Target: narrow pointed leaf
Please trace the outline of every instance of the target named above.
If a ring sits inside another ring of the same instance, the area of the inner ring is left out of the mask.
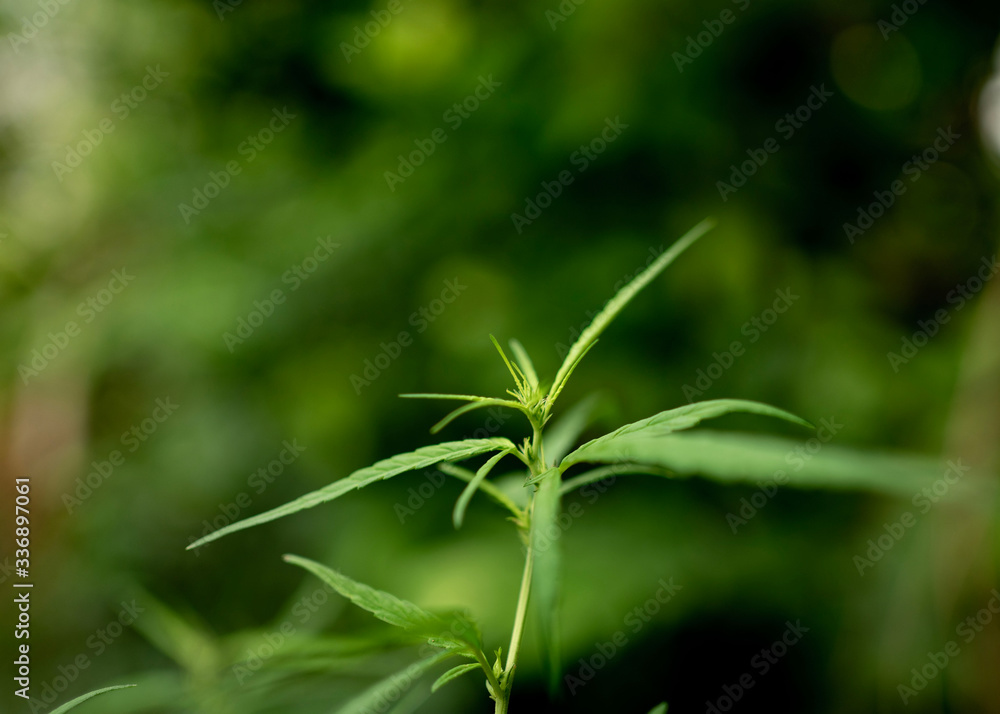
[[[869,490],[910,497],[943,476],[949,467],[932,458],[862,451],[826,444],[808,450],[802,441],[752,434],[706,431],[674,433],[656,437],[626,436],[587,449],[586,461],[616,463],[626,461],[661,466],[681,475],[699,474],[722,482],[754,482],[761,479],[787,479],[788,487]]]
[[[668,708],[667,703],[662,703],[652,710],[647,714],[667,714]]]
[[[448,442],[420,448],[410,453],[400,454],[378,462],[371,466],[359,470],[344,478],[269,511],[229,525],[214,532],[189,545],[187,549],[195,548],[234,532],[265,523],[333,500],[348,492],[411,470],[418,469],[444,461],[456,461],[497,450],[515,448],[511,441],[504,438],[489,438]]]
[[[526,377],[529,385],[533,389],[537,389],[539,385],[539,379],[533,363],[523,345],[516,339],[512,339],[508,341],[517,363]]]
[[[498,453],[491,457],[477,472],[474,477],[468,484],[461,494],[456,503],[453,512],[453,522],[456,529],[460,529],[463,522],[466,509],[473,495],[483,482],[496,464],[504,457],[508,455],[511,451],[506,450]]]
[[[505,493],[489,481],[482,481],[479,485],[479,489],[491,498],[499,505],[507,509],[515,516],[519,518],[523,515],[519,506]],[[475,477],[475,473],[467,469],[451,464],[443,463],[438,466],[439,470],[444,473],[459,479],[467,483],[471,482]]]
[[[385,711],[385,701],[393,701],[399,697],[400,693],[408,690],[413,685],[415,680],[439,663],[456,654],[452,652],[442,652],[416,662],[375,684],[337,710],[335,714],[366,714],[377,711]]]
[[[63,714],[74,708],[80,704],[92,698],[105,693],[118,690],[137,686],[134,684],[127,684],[107,687],[93,691],[76,698],[52,711],[51,714]]]
[[[565,359],[556,376],[551,393],[553,400],[562,389],[572,368],[603,331],[637,293],[648,284],[687,248],[705,233],[713,227],[714,222],[706,219],[694,227],[654,261],[611,299],[583,332],[568,352]]]
[[[307,570],[335,589],[339,593],[384,622],[409,630],[415,630],[419,632],[438,632],[442,626],[440,618],[412,603],[353,580],[339,572],[317,562],[294,555],[285,555],[284,560]]]
[[[426,637],[437,646],[453,648],[457,646],[458,651],[469,648],[482,650],[481,633],[477,624],[464,614],[453,612],[440,615],[430,612],[413,603],[358,582],[320,563],[294,555],[285,555],[284,560],[307,570],[335,589],[339,593],[384,622],[400,627],[422,637]]]
[[[513,378],[516,386],[518,390],[523,391],[525,378],[524,375],[517,366],[511,363],[501,346],[494,336],[491,333],[490,338],[492,342],[501,356]]]
[[[558,625],[559,588],[561,567],[560,546],[561,532],[557,523],[560,510],[560,471],[553,467],[539,479],[537,491],[533,499],[530,530],[530,547],[533,560],[532,573],[532,597],[535,603],[543,645],[546,651],[550,680],[550,688],[555,688],[558,684],[560,673],[560,641]]]
[[[204,628],[190,614],[182,615],[170,608],[148,593],[142,591],[140,600],[143,604],[144,616],[136,619],[134,627],[159,650],[190,673],[213,671],[222,657],[214,636]]]
[[[667,477],[674,475],[670,471],[661,467],[629,463],[625,462],[596,468],[574,477],[563,481],[560,490],[560,495],[565,495],[587,484],[605,480],[609,478],[627,475],[653,475]]]
[[[574,463],[588,460],[587,456],[588,450],[625,436],[657,436],[694,427],[704,420],[736,412],[750,413],[783,419],[813,429],[813,425],[791,413],[769,405],[753,401],[732,399],[723,399],[696,403],[665,411],[648,418],[621,427],[613,432],[588,442],[566,457],[560,465],[564,468]]]
[[[480,670],[481,666],[477,663],[470,663],[457,666],[441,675],[433,684],[431,688],[432,693],[435,692],[443,686],[464,674],[476,670]]]
[[[503,406],[521,411],[523,411],[523,407],[518,403],[511,400],[499,399],[485,399],[461,406],[451,412],[433,426],[431,428],[431,433],[437,433],[459,416],[471,411],[492,406]]]
[[[582,350],[573,363],[569,365],[561,382],[551,390],[548,399],[548,407],[550,410],[553,403],[554,403],[567,383],[569,378],[575,370],[578,365],[590,350],[597,344],[598,340],[595,339]]]
[[[471,395],[450,394],[436,393],[405,393],[399,395],[400,398],[415,399],[444,400],[475,401],[483,401],[493,399],[490,397]]]
[[[546,432],[544,436],[545,456],[548,463],[557,464],[561,461],[591,422],[595,407],[598,402],[597,394],[591,394],[566,411]]]

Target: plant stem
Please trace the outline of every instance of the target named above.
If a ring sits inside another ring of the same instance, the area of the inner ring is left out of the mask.
[[[531,586],[533,565],[533,549],[531,545],[529,524],[529,539],[511,639],[504,668],[503,685],[496,699],[495,714],[507,714],[513,681],[526,618]],[[534,477],[545,471],[541,427],[532,420],[533,433],[530,468]]]
[[[500,695],[497,699],[495,714],[506,714],[508,703],[523,633],[530,593],[533,559],[533,552],[529,545],[524,568],[516,611],[514,626],[507,655],[507,659],[504,669],[506,673]]]
[[[478,662],[484,671],[491,687],[492,687],[494,692],[499,692],[501,688],[500,684],[484,656],[480,650],[475,653]]]

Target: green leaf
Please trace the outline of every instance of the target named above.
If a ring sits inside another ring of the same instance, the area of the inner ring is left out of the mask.
[[[504,406],[518,410],[527,413],[524,408],[520,403],[511,400],[501,399],[486,399],[461,406],[452,411],[441,420],[431,427],[431,433],[437,433],[459,416],[474,410],[491,406]]]
[[[348,492],[411,470],[418,469],[444,461],[457,461],[492,451],[515,448],[511,441],[504,438],[489,438],[447,442],[420,448],[412,452],[394,456],[357,471],[346,477],[267,512],[233,523],[210,534],[189,545],[187,549],[196,548],[231,533],[265,523],[333,500]]]
[[[559,587],[561,566],[560,547],[561,534],[557,523],[560,509],[560,471],[556,468],[551,468],[538,481],[538,487],[532,503],[530,531],[530,547],[533,560],[532,573],[532,595],[538,615],[542,641],[546,650],[550,679],[550,688],[554,690],[558,685],[560,673],[560,642],[558,624]]]
[[[446,672],[434,682],[431,688],[432,693],[436,691],[446,684],[468,672],[481,669],[480,663],[469,663],[454,667]]]
[[[481,651],[481,634],[477,624],[461,613],[452,613],[442,616],[429,612],[415,604],[358,582],[320,563],[294,555],[285,555],[283,560],[308,570],[358,606],[370,612],[379,619],[430,639],[435,646],[468,648]]]
[[[189,672],[193,674],[217,669],[222,656],[212,634],[204,628],[189,614],[182,616],[146,592],[141,592],[141,600],[145,611],[143,618],[137,618],[134,627],[159,650]]]
[[[409,630],[438,633],[442,629],[443,623],[437,616],[412,603],[385,592],[369,587],[317,562],[294,555],[286,555],[282,558],[287,562],[301,567],[311,572],[333,588],[339,593],[384,622]]]
[[[586,443],[564,459],[560,466],[563,469],[572,464],[588,460],[588,450],[626,436],[657,436],[694,427],[703,420],[712,418],[735,412],[753,413],[782,419],[813,429],[813,425],[791,413],[766,404],[746,400],[722,399],[696,403],[665,411],[648,418],[621,427],[615,431]]]
[[[667,703],[662,703],[652,710],[647,714],[667,714],[668,708]]]
[[[657,437],[625,436],[587,449],[586,460],[593,462],[635,462],[660,466],[683,475],[698,474],[725,482],[752,482],[762,479],[787,479],[787,485],[802,488],[854,489],[869,490],[908,496],[942,477],[947,469],[938,461],[930,458],[862,451],[826,444],[809,451],[802,442],[770,436],[710,431],[696,431],[669,434]]]
[[[393,701],[413,686],[414,682],[430,669],[439,663],[454,655],[454,652],[442,652],[416,662],[375,684],[337,710],[336,714],[366,714],[376,711],[384,711],[384,705],[386,701]]]
[[[550,402],[554,401],[564,386],[572,370],[586,351],[596,340],[603,331],[637,293],[648,284],[687,248],[705,233],[713,227],[713,221],[707,218],[689,231],[613,297],[593,320],[570,349],[557,373],[550,395]]]
[[[565,495],[587,484],[604,480],[610,477],[616,477],[626,475],[652,475],[668,477],[674,474],[670,471],[661,467],[630,463],[626,462],[595,468],[573,478],[564,480],[560,488],[560,494]]]
[[[499,505],[507,509],[517,518],[521,518],[523,514],[519,506],[505,493],[495,485],[489,481],[482,481],[479,485],[479,489],[491,498]],[[452,464],[443,463],[438,466],[439,470],[446,474],[468,483],[474,479],[476,474],[469,470]]]
[[[578,365],[590,350],[597,344],[598,340],[595,340],[585,347],[576,358],[574,362],[570,364],[566,371],[565,375],[557,387],[553,387],[550,391],[547,401],[546,409],[549,411]]]
[[[518,366],[511,363],[496,338],[491,333],[490,339],[501,356],[513,378],[516,386],[519,392],[524,393],[527,380],[525,376]]]
[[[62,714],[74,708],[80,704],[92,698],[102,694],[116,690],[135,687],[135,684],[127,684],[107,687],[93,691],[76,698],[52,711],[51,714]]]
[[[509,344],[517,362],[526,378],[529,386],[533,390],[538,389],[539,385],[539,379],[532,361],[521,343],[516,339],[509,339]]]
[[[456,529],[461,528],[464,518],[465,512],[470,501],[476,491],[484,481],[495,465],[504,457],[511,453],[510,450],[504,450],[491,457],[477,472],[474,477],[468,484],[459,497],[454,507],[453,514],[453,522]]]
[[[446,394],[439,393],[407,393],[398,395],[400,398],[413,399],[448,400],[471,401],[483,401],[493,399],[489,397],[474,395]]]
[[[557,464],[566,455],[583,432],[590,424],[594,409],[598,401],[598,394],[591,394],[573,406],[562,415],[544,435],[543,439],[546,459],[550,464]]]

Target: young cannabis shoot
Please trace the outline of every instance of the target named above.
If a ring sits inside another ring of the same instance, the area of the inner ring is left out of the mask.
[[[558,539],[553,539],[563,495],[609,475],[644,474],[672,477],[697,474],[729,483],[767,478],[785,467],[785,455],[798,444],[790,439],[691,429],[703,421],[734,412],[774,417],[811,429],[809,422],[778,408],[752,401],[725,399],[687,404],[630,424],[571,449],[587,425],[587,405],[574,407],[547,429],[554,407],[572,373],[606,328],[636,294],[713,226],[707,219],[688,232],[612,298],[573,344],[551,383],[541,381],[525,348],[516,340],[510,340],[511,359],[492,335],[491,339],[514,380],[505,397],[446,394],[404,394],[405,398],[452,400],[464,403],[431,427],[434,434],[455,419],[481,407],[502,406],[521,412],[531,427],[531,436],[518,445],[503,437],[444,442],[385,459],[272,510],[219,529],[188,546],[193,549],[237,531],[268,522],[335,499],[349,492],[406,472],[434,465],[466,484],[453,509],[453,524],[460,529],[470,500],[480,491],[508,513],[526,548],[523,575],[505,661],[501,647],[488,656],[479,627],[462,613],[434,614],[417,605],[362,584],[319,563],[296,556],[285,556],[286,561],[308,570],[358,606],[433,647],[434,653],[406,669],[410,679],[447,660],[464,660],[441,675],[432,686],[432,691],[467,673],[480,671],[498,714],[508,711],[529,602],[537,613],[553,690],[559,681],[560,663],[558,619],[560,556]],[[827,446],[803,468],[788,475],[788,485],[801,487],[862,488],[906,495],[936,477],[937,469],[930,460],[863,453]],[[526,499],[513,499],[487,478],[500,461],[509,455],[524,466]],[[391,676],[347,703],[340,712],[361,712],[381,699],[397,683]],[[488,454],[488,460],[474,472],[454,463]],[[596,466],[566,479],[567,471],[585,462]],[[653,712],[666,712],[665,704]]]

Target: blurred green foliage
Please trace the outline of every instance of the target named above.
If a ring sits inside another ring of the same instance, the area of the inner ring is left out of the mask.
[[[400,0],[395,13],[386,4],[169,0],[95,3],[16,0],[0,10],[6,46],[0,72],[0,322],[5,473],[33,479],[34,694],[83,656],[89,665],[68,682],[58,702],[110,683],[140,683],[81,707],[80,712],[324,712],[414,658],[377,626],[279,558],[297,552],[427,607],[468,607],[481,619],[488,644],[506,641],[520,574],[520,545],[483,499],[473,499],[460,537],[450,526],[457,482],[416,493],[429,477],[418,473],[189,553],[183,548],[214,522],[264,511],[385,456],[422,445],[441,411],[395,397],[402,392],[498,393],[507,377],[486,336],[519,337],[548,377],[589,317],[654,254],[707,214],[720,224],[625,312],[577,372],[564,405],[600,388],[603,429],[688,401],[683,392],[737,340],[745,350],[698,398],[740,397],[845,424],[836,442],[964,457],[984,481],[997,476],[1000,289],[992,281],[959,311],[946,297],[997,252],[997,166],[979,138],[998,132],[976,100],[995,67],[996,7],[989,2],[926,3],[885,37],[895,6],[871,0],[523,3]],[[567,674],[622,629],[630,642],[581,690],[550,706],[543,691],[541,658],[529,637],[513,711],[645,711],[663,699],[682,712],[717,701],[792,620],[812,629],[738,706],[807,711],[1000,711],[995,676],[1000,633],[994,620],[926,690],[904,705],[896,688],[989,599],[997,579],[996,503],[986,498],[975,511],[932,510],[863,577],[851,561],[912,503],[859,496],[780,492],[735,535],[726,521],[756,490],[633,478],[582,502],[585,513],[565,534],[564,644]],[[516,441],[526,435],[512,414],[472,414],[444,430],[455,439],[493,428]],[[852,244],[843,227],[899,178],[908,189]],[[423,711],[471,711],[485,700],[470,677],[444,688]],[[897,371],[886,359],[942,307],[951,319]],[[772,137],[780,147],[725,201],[717,187]],[[949,126],[961,137],[915,180],[902,169]],[[683,589],[636,632],[625,618],[655,594],[663,577]],[[806,101],[815,86],[834,94],[789,136],[776,124]],[[567,170],[572,180],[519,232],[511,214],[521,214]],[[766,331],[753,329],[780,289],[800,296]],[[581,153],[608,122],[628,125],[581,169]],[[145,610],[113,640],[104,634],[132,598]],[[263,478],[288,441],[303,445],[302,455]],[[390,18],[363,48],[356,38],[387,12]],[[694,53],[725,9],[735,18]],[[410,711],[421,703],[429,683],[406,690]],[[441,300],[450,280],[466,286],[451,303]],[[117,450],[122,463],[86,481]],[[401,173],[434,150],[390,189],[385,172]],[[468,104],[484,78],[500,85]],[[415,492],[422,506],[398,516]],[[178,405],[164,420],[157,399]],[[321,240],[339,244],[320,260]]]

